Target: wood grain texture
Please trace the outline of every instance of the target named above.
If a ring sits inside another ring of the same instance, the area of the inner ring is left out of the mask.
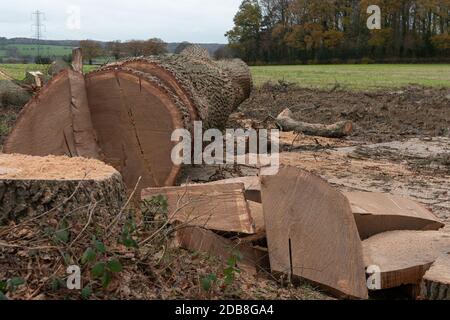
[[[377,235],[368,239],[363,242],[364,258],[366,267],[373,266],[378,266],[381,272],[381,289],[388,289],[412,284],[416,285],[420,283],[423,277],[433,264],[441,255],[450,251],[450,235],[437,231],[393,231]]]
[[[170,220],[173,222],[179,222],[192,226],[197,226],[212,230],[241,233],[246,234],[255,234],[254,224],[249,212],[249,208],[244,196],[244,188],[243,184],[229,184],[225,185],[196,185],[180,187],[154,188],[150,188],[142,190],[142,199],[150,199],[155,196],[162,195],[168,199]]]
[[[421,230],[438,230],[445,226],[435,215],[423,206],[407,198],[388,194],[378,193],[354,192],[343,193],[349,199],[355,218],[361,238],[365,240],[374,235],[389,231],[404,230],[420,231]]]
[[[281,169],[278,175],[262,177],[262,197],[271,267],[273,272],[287,274],[311,281],[334,294],[340,297],[360,298],[365,300],[368,296],[361,243],[353,216],[347,199],[323,180],[305,171],[291,167],[286,167]]]
[[[99,159],[99,151],[90,116],[83,75],[70,70],[64,70],[56,76],[23,108],[15,125],[4,146],[3,152],[10,154],[17,153],[35,156],[60,155],[65,155],[74,157],[79,156]]]

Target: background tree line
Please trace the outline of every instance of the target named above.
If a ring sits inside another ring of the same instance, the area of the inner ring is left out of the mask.
[[[105,56],[112,57],[117,60],[124,57],[133,57],[155,55],[163,54],[168,52],[167,44],[160,39],[155,38],[147,40],[132,40],[124,42],[118,41],[109,42],[104,45],[98,41],[88,40],[80,41],[80,46],[83,51],[83,55],[85,59],[89,64],[93,64],[94,59]]]
[[[234,19],[234,28],[225,34],[229,40],[229,46],[237,56],[250,63],[307,63],[370,62],[415,62],[424,61],[437,62],[450,60],[450,0],[322,0],[318,1],[302,0],[244,0],[241,5]],[[367,8],[371,5],[377,5],[381,8],[382,26],[381,30],[369,30],[367,26]]]

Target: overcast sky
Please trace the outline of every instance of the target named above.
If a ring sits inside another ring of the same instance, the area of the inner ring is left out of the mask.
[[[233,18],[242,0],[74,0],[70,1],[62,0],[2,0],[0,14],[0,36],[7,37],[32,37],[34,33],[32,26],[32,12],[38,10],[45,13],[45,27],[44,38],[50,40],[79,39],[112,40],[146,39],[156,37],[161,38],[167,42],[178,42],[182,41],[214,43],[227,43],[224,35],[233,25]]]

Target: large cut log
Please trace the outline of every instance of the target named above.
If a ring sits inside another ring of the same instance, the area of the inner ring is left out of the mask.
[[[378,193],[352,192],[343,194],[349,199],[355,218],[361,238],[364,240],[374,235],[389,231],[404,230],[428,231],[441,229],[445,226],[435,215],[423,206],[407,198],[393,195]]]
[[[450,300],[450,250],[449,253],[443,255],[435,262],[431,268],[425,275],[422,282],[421,291],[421,297],[428,300]]]
[[[192,120],[202,120],[205,129],[210,128],[223,129],[231,113],[236,110],[240,103],[249,97],[252,81],[250,70],[246,64],[237,60],[225,61],[218,63],[212,60],[192,54],[182,54],[180,55],[158,56],[126,60],[104,67],[108,68],[129,68],[144,72],[156,77],[176,93],[187,107]]]
[[[371,271],[378,271],[374,276],[380,276],[378,288],[373,289],[388,289],[398,287],[405,285],[419,285],[423,277],[437,259],[442,255],[450,251],[450,236],[446,233],[435,231],[393,231],[377,235],[363,242],[364,258],[366,267],[370,267]]]
[[[223,128],[229,116],[243,100],[248,97],[251,86],[251,77],[249,69],[243,62],[235,61],[218,63],[205,56],[188,52],[178,55],[132,59],[109,65],[84,77],[81,73],[81,51],[75,50],[73,68],[77,71],[65,70],[60,73],[26,106],[5,145],[4,153],[18,153],[36,156],[57,155],[79,156],[99,159],[113,166],[121,172],[128,188],[133,189],[139,180],[138,195],[141,188],[173,185],[181,167],[173,163],[171,155],[175,143],[170,140],[175,129],[192,129],[195,121],[202,120],[205,128]]]
[[[170,89],[164,86],[158,79],[137,71],[120,69],[114,70],[108,69],[86,75],[86,85],[93,126],[96,131],[99,144],[102,150],[102,160],[111,165],[121,172],[127,186],[131,189],[135,186],[141,176],[143,178],[138,188],[173,185],[181,167],[174,164],[171,158],[171,152],[176,143],[171,141],[171,136],[174,130],[184,128],[186,124],[181,116],[185,110],[184,106]]]
[[[283,131],[293,131],[297,133],[302,133],[306,135],[317,136],[332,138],[341,138],[349,135],[353,133],[353,126],[352,122],[348,121],[344,121],[336,123],[331,125],[315,124],[308,123],[296,120],[292,113],[289,109],[285,109],[282,113],[280,113],[276,119],[277,124],[281,127]]]
[[[32,218],[51,210],[67,213],[97,203],[103,206],[107,206],[112,215],[119,212],[126,199],[126,192],[119,173],[114,169],[97,160],[79,158],[57,157],[53,156],[45,157],[36,157],[21,155],[0,155],[0,225],[13,221],[18,222],[25,218]]]
[[[307,280],[340,297],[347,297],[364,299],[368,297],[361,242],[348,200],[340,193],[323,180],[305,171],[291,167],[285,167],[275,176],[266,176],[262,178],[262,196],[269,253],[272,272],[290,275],[293,279],[298,278]]]
[[[244,196],[244,188],[243,184],[228,184],[226,185],[196,185],[180,187],[156,188],[150,188],[142,190],[142,199],[151,200],[154,196],[162,195],[166,197],[168,204],[169,220],[174,223],[177,222],[190,226],[197,226],[212,230],[248,234],[255,234],[253,222],[249,212],[248,206]]]
[[[12,154],[17,153],[38,156],[54,155],[59,156],[64,155],[76,157],[99,158],[99,151],[91,121],[85,88],[84,76],[74,71],[64,70],[56,76],[23,108],[11,133],[5,142],[3,152]]]
[[[197,227],[184,227],[176,232],[176,244],[180,247],[195,252],[202,252],[218,258],[226,262],[233,257],[238,258],[237,265],[241,269],[253,274],[257,273],[261,269],[267,269],[268,265],[268,257],[267,252],[265,252],[248,244],[244,244],[233,241],[220,236],[209,230]]]

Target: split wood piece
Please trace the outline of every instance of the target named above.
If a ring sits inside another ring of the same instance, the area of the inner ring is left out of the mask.
[[[246,177],[242,177],[226,179],[217,181],[211,182],[206,183],[206,185],[218,185],[229,184],[242,183],[244,184],[245,194],[246,199],[255,202],[261,203],[261,184],[259,176],[248,176]],[[194,185],[196,184],[191,184]]]
[[[268,253],[263,250],[251,246],[251,245],[238,243],[220,236],[209,230],[198,227],[186,227],[176,231],[176,242],[179,247],[195,252],[202,252],[219,258],[226,262],[229,259],[234,256],[238,256],[242,259],[236,264],[239,268],[251,274],[255,274],[262,269],[267,269],[269,265],[268,260]]]
[[[142,199],[150,199],[161,194],[166,197],[169,205],[169,216],[172,223],[178,222],[190,226],[197,226],[212,230],[248,234],[254,234],[255,232],[252,219],[250,215],[248,206],[244,196],[244,188],[243,184],[231,184],[227,185],[200,185],[180,187],[158,188],[149,188],[142,191]]]
[[[354,192],[344,193],[350,202],[356,221],[361,238],[364,240],[374,235],[389,231],[404,230],[428,231],[441,229],[445,226],[434,214],[418,203],[407,198],[387,194],[377,193]]]
[[[366,267],[375,266],[381,271],[381,280],[380,289],[387,289],[399,287],[405,285],[418,285],[425,274],[436,260],[442,255],[450,251],[450,235],[436,231],[393,231],[377,235],[363,242],[364,258]]]
[[[364,299],[368,297],[361,242],[348,200],[339,192],[334,189],[322,179],[302,170],[292,167],[280,168],[279,174],[275,176],[263,176],[262,181],[262,196],[271,268],[273,272],[290,275],[294,278],[306,279],[339,297]]]
[[[448,253],[443,255],[434,263],[429,271],[425,275],[422,282],[421,291],[421,297],[428,300],[450,300],[450,247]]]
[[[43,86],[45,81],[43,72],[37,71],[29,71],[27,72],[26,73],[24,83],[31,86],[33,90],[34,89],[39,89]]]
[[[65,155],[74,157],[78,156],[99,159],[99,151],[91,121],[85,88],[84,76],[71,70],[64,70],[56,76],[22,109],[15,126],[4,144],[3,152],[10,154],[16,153],[34,156],[42,156],[53,155],[60,156]]]
[[[96,130],[98,141],[103,153],[103,160],[120,171],[128,188],[133,189],[142,176],[142,180],[138,187],[138,195],[142,188],[173,185],[180,170],[180,166],[173,163],[171,155],[175,142],[171,142],[171,136],[174,130],[184,128],[183,120],[181,116],[183,106],[174,93],[157,79],[136,71],[120,69],[121,70],[105,70],[91,73],[86,76],[86,86],[90,107],[93,126]]]
[[[186,116],[190,117],[190,121],[201,120],[205,129],[214,128],[223,130],[231,113],[237,108],[240,103],[249,97],[250,92],[247,88],[252,86],[252,80],[250,70],[246,64],[235,61],[225,62],[218,64],[212,60],[189,54],[179,54],[181,55],[158,56],[131,59],[108,65],[104,68],[129,68],[144,72],[154,76],[161,80],[165,85],[174,91],[188,108]]]
[[[12,221],[18,222],[23,218],[31,218],[54,209],[59,212],[68,212],[85,207],[91,204],[98,202],[103,205],[107,205],[112,214],[117,214],[126,201],[126,192],[120,174],[113,168],[97,160],[82,158],[57,157],[53,156],[45,157],[36,157],[21,155],[0,155],[0,224],[6,224]]]
[[[353,124],[349,121],[345,121],[330,125],[316,124],[312,124],[300,121],[294,119],[293,113],[289,109],[285,109],[282,113],[280,113],[276,119],[277,124],[286,132],[293,131],[297,133],[302,133],[306,135],[317,136],[332,138],[340,138],[348,136],[353,133]]]

